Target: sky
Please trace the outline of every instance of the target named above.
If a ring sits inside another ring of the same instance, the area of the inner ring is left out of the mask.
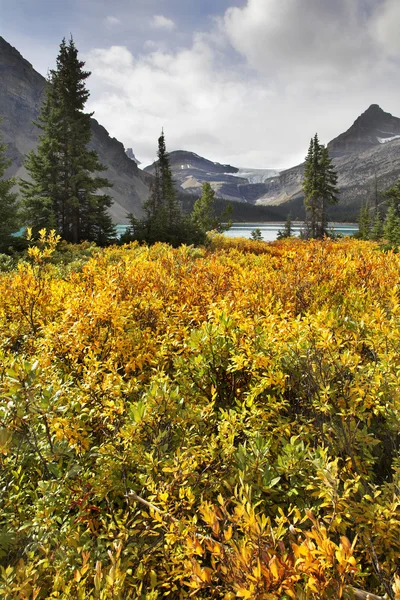
[[[168,151],[180,149],[192,151],[211,160],[244,168],[288,168],[302,161],[307,151],[310,138],[317,132],[322,143],[326,143],[350,127],[354,120],[372,104],[378,104],[386,111],[400,117],[400,0],[112,0],[0,0],[0,34],[15,47],[44,75],[54,66],[61,39],[72,34],[81,57],[92,74],[86,83],[91,93],[87,108],[111,134],[132,150],[144,165],[154,161],[157,149],[157,139],[163,127]]]

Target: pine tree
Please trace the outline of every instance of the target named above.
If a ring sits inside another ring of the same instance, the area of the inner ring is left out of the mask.
[[[337,203],[339,191],[337,185],[338,177],[336,171],[332,165],[332,161],[329,156],[329,152],[326,146],[322,145],[321,147],[320,170],[320,189],[321,199],[320,234],[321,238],[327,231],[328,224],[327,209],[328,205]]]
[[[400,245],[400,179],[390,188],[383,194],[388,201],[388,208],[383,227],[384,233],[384,237],[390,245],[396,246]]]
[[[375,240],[376,241],[382,239],[384,233],[383,224],[382,218],[380,213],[377,209],[373,222],[371,232],[371,239]]]
[[[158,159],[155,165],[155,171],[153,181],[150,188],[150,194],[148,199],[144,204],[145,218],[139,222],[131,216],[131,234],[134,238],[151,244],[159,241],[169,243],[175,246],[185,242],[183,219],[177,199],[165,141],[163,130],[158,140],[158,150],[157,155]]]
[[[188,216],[182,214],[177,197],[165,141],[163,130],[158,140],[157,160],[149,197],[144,205],[145,216],[141,221],[130,215],[131,227],[122,239],[123,242],[134,239],[148,243],[163,242],[176,246],[183,244],[203,244],[206,240],[206,232],[215,229],[222,231],[232,226],[230,222],[223,224],[222,219],[228,220],[231,211],[230,206],[219,218],[215,216],[215,194],[209,183],[204,183],[202,197],[196,201],[192,214]]]
[[[332,164],[327,148],[319,142],[318,135],[316,135],[311,139],[308,152],[305,161],[305,166],[303,188],[305,195],[304,201],[306,212],[306,237],[321,238],[327,233],[327,205],[338,202],[337,174]]]
[[[285,222],[285,225],[283,230],[279,230],[277,234],[277,239],[283,239],[288,238],[293,236],[292,222],[291,218],[291,214],[289,213]]]
[[[396,245],[399,243],[400,231],[400,220],[397,214],[396,208],[393,202],[389,205],[384,224],[384,236],[387,241],[392,245]]]
[[[0,134],[0,222],[0,252],[6,252],[12,243],[12,234],[19,230],[20,221],[17,200],[17,194],[11,191],[16,182],[15,178],[4,178],[5,172],[12,162],[5,157],[6,144],[2,143],[2,138]]]
[[[359,228],[358,237],[363,240],[367,240],[370,239],[371,231],[371,217],[369,203],[367,202],[360,208],[359,219]]]
[[[46,93],[37,125],[42,132],[36,152],[31,152],[27,157],[25,165],[32,181],[23,181],[21,185],[24,196],[23,202],[26,222],[36,230],[46,227],[56,229],[65,240],[75,243],[85,240],[95,241],[104,245],[116,235],[107,209],[112,205],[112,199],[108,194],[100,193],[100,189],[111,187],[107,179],[94,174],[106,169],[100,162],[96,152],[87,148],[91,138],[91,114],[83,111],[89,95],[85,82],[91,73],[83,70],[84,63],[78,59],[78,52],[71,37],[68,44],[63,38],[57,60],[56,69],[50,71]]]
[[[163,130],[158,140],[158,163],[160,182],[161,195],[163,211],[166,216],[168,228],[171,234],[180,229],[182,214],[178,203],[167,151],[165,141],[164,131]]]
[[[216,202],[215,192],[212,188],[209,182],[204,182],[202,188],[202,196],[195,202],[192,213],[191,218],[194,225],[203,235],[210,231],[214,230],[218,232],[222,232],[230,228],[231,224],[230,217],[231,212],[231,207],[229,206],[224,210],[220,217],[217,217],[215,213],[215,200]]]
[[[251,239],[254,241],[263,241],[263,237],[262,232],[260,228],[255,228],[255,229],[251,231]]]
[[[0,133],[0,252],[6,252],[12,243],[12,234],[16,232],[19,228],[19,217],[17,205],[17,194],[13,193],[12,189],[15,184],[15,178],[4,178],[5,171],[12,162],[5,157],[6,145],[2,142],[2,138]]]

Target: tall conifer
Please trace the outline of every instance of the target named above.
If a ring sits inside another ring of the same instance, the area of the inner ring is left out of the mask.
[[[389,243],[396,246],[400,245],[400,179],[389,189],[385,193],[385,197],[389,200],[388,208],[384,224],[384,236]]]
[[[56,69],[50,71],[46,93],[37,125],[42,131],[36,153],[31,151],[26,160],[26,167],[33,181],[23,181],[21,185],[24,196],[25,221],[36,230],[44,227],[56,229],[65,240],[75,243],[88,239],[105,245],[114,235],[114,229],[107,208],[111,207],[112,199],[108,194],[101,193],[100,190],[111,186],[108,180],[95,174],[106,169],[99,161],[96,152],[87,148],[91,138],[91,114],[83,111],[89,95],[85,82],[91,73],[83,70],[84,63],[78,59],[78,52],[71,37],[68,43],[63,39],[57,59]]]
[[[131,217],[131,221],[133,232],[133,238],[152,243],[159,241],[169,243],[176,246],[187,241],[187,225],[183,217],[178,203],[168,156],[163,130],[158,140],[157,161],[155,165],[155,171],[153,181],[151,185],[149,199],[144,203],[145,217],[141,222]]]
[[[17,195],[11,190],[15,184],[15,178],[4,178],[5,171],[12,162],[5,156],[6,145],[2,142],[2,138],[0,133],[0,252],[6,252],[12,241],[11,237],[19,228],[19,218],[17,206]]]
[[[204,235],[208,232],[214,230],[220,232],[222,232],[230,228],[231,224],[230,218],[232,210],[229,204],[220,217],[216,217],[216,209],[215,205],[216,199],[215,192],[212,188],[209,182],[204,182],[202,186],[202,194],[200,198],[195,201],[191,217],[192,222],[199,232]]]
[[[328,221],[327,216],[327,205],[335,203],[338,201],[337,175],[329,155],[328,150],[324,145],[320,144],[317,133],[311,140],[305,162],[305,166],[303,188],[305,194],[306,224],[306,233],[307,237],[320,238],[326,234]]]

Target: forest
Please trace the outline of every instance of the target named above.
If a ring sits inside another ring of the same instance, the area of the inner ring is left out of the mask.
[[[101,248],[87,242],[75,246],[61,241],[55,233],[42,230],[37,238],[30,237],[27,255],[17,260],[3,257],[0,276],[0,596],[3,600],[214,598],[277,599],[400,598],[399,423],[400,257],[393,249],[385,252],[374,241],[284,239],[269,244],[213,234],[206,247],[131,244]]]

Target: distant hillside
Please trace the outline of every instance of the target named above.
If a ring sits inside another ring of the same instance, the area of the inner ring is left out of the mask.
[[[286,207],[278,206],[265,206],[249,204],[237,201],[222,199],[224,198],[216,198],[216,213],[219,217],[226,209],[229,205],[232,211],[230,219],[234,222],[269,222],[273,221],[280,222],[286,220],[287,214]],[[190,213],[197,198],[191,194],[183,193],[178,193],[178,198],[184,213]],[[302,206],[300,210],[292,214],[293,219],[304,219],[304,211]]]
[[[2,126],[3,138],[8,147],[7,153],[13,162],[6,175],[27,176],[23,166],[25,154],[36,146],[40,130],[31,122],[37,119],[46,84],[46,81],[18,51],[0,37],[0,115],[3,119]],[[92,140],[90,145],[97,151],[101,162],[107,167],[105,174],[114,186],[110,192],[115,202],[110,211],[115,222],[124,222],[128,212],[141,217],[143,201],[148,197],[150,176],[138,168],[136,162],[128,157],[122,144],[116,138],[111,138],[106,130],[96,120],[92,118]]]
[[[264,182],[279,171],[270,169],[240,169],[230,165],[213,162],[194,153],[182,150],[169,153],[170,166],[178,189],[199,196],[204,182],[209,182],[219,198],[243,202],[256,203],[257,199],[265,193],[266,189]],[[148,173],[154,174],[157,161],[145,169]]]

